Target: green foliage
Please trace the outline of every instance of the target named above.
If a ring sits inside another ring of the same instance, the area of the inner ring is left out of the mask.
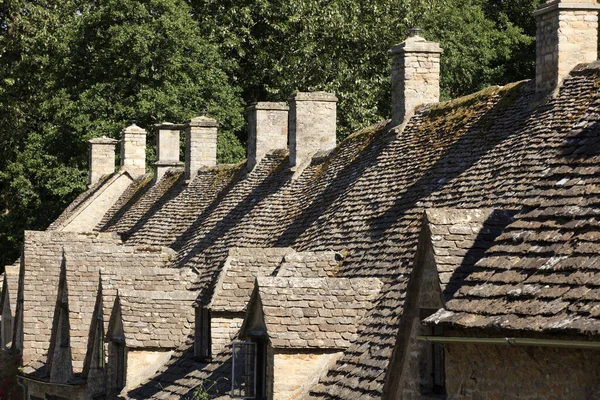
[[[132,119],[142,126],[164,121],[179,122],[205,111],[221,123],[218,147],[219,162],[235,163],[244,158],[243,106],[253,101],[284,101],[295,91],[323,90],[337,93],[339,139],[390,116],[390,79],[388,49],[406,38],[408,27],[424,27],[426,39],[440,41],[443,48],[441,85],[443,100],[470,93],[492,84],[501,84],[534,76],[534,24],[531,13],[540,0],[386,0],[370,1],[342,0],[108,0],[101,2],[93,0],[4,0],[0,2],[0,190],[0,254],[10,263],[17,255],[23,229],[44,229],[85,186],[87,165],[87,139],[103,135],[118,138],[120,130]]]
[[[119,138],[121,129],[132,119],[142,126],[164,121],[181,122],[205,111],[221,123],[218,153],[220,162],[236,162],[243,158],[244,148],[238,136],[244,125],[242,92],[230,82],[229,76],[236,63],[222,58],[217,47],[206,40],[192,16],[189,6],[182,0],[112,0],[97,2],[8,0],[0,4],[0,122],[0,133],[0,251],[10,263],[17,257],[23,229],[44,229],[76,195],[85,188],[87,165],[87,139],[103,135]],[[155,141],[151,133],[149,143]]]
[[[523,57],[522,49],[529,51],[533,41],[529,27],[533,20],[529,12],[534,3],[499,2],[495,5],[478,0],[386,0],[367,2],[352,0],[309,0],[297,1],[267,0],[196,0],[191,2],[204,31],[221,44],[222,51],[232,58],[241,60],[236,75],[247,101],[268,100],[284,100],[295,91],[310,90],[323,90],[335,92],[339,98],[339,129],[340,139],[359,129],[390,116],[390,79],[388,49],[405,39],[409,27],[424,27],[426,39],[440,41],[444,49],[441,86],[444,97],[448,98],[470,93],[488,85],[527,78],[533,75],[533,51]],[[510,23],[509,16],[525,16],[518,25]]]

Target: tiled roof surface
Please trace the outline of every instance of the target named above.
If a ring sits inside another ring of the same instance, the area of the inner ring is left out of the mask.
[[[496,237],[501,234],[506,225],[513,219],[515,212],[504,210],[482,209],[457,209],[442,208],[425,210],[426,218],[431,236],[431,242],[441,286],[445,299],[451,298],[457,290],[465,284],[464,280],[474,269],[474,265],[483,255],[485,251],[493,244]]]
[[[297,278],[257,277],[257,293],[261,301],[267,333],[271,344],[274,348],[288,348],[345,349],[356,339],[357,329],[365,314],[373,305],[382,286],[381,281],[376,278]]]
[[[146,220],[150,218],[173,197],[186,188],[183,179],[183,171],[171,169],[167,171],[160,181],[152,185],[152,175],[146,175],[136,181],[127,189],[108,213],[106,218],[95,229],[108,232],[115,232],[120,233],[125,240],[135,234],[143,225]]]
[[[492,88],[470,96],[422,109],[410,120],[403,131],[397,132],[381,125],[349,137],[330,155],[315,160],[296,178],[287,167],[287,156],[279,152],[269,155],[250,173],[237,175],[199,215],[181,220],[176,216],[185,215],[190,203],[168,202],[165,206],[178,213],[155,213],[144,224],[159,227],[169,226],[173,214],[177,232],[181,232],[174,248],[179,251],[173,266],[191,266],[200,273],[196,286],[207,297],[211,296],[231,247],[292,247],[299,251],[348,250],[338,272],[339,277],[376,277],[384,282],[379,299],[367,314],[358,330],[358,336],[335,366],[311,392],[316,397],[343,399],[381,398],[387,369],[395,342],[404,305],[407,282],[410,277],[424,209],[437,208],[471,208],[520,209],[523,205],[534,206],[541,201],[533,189],[534,183],[546,177],[553,162],[562,163],[561,154],[572,148],[567,137],[581,125],[593,124],[599,107],[595,104],[598,82],[596,65],[574,71],[565,81],[556,97],[541,100],[536,97],[532,82]],[[190,379],[199,374],[174,360],[164,375],[165,382]],[[150,384],[156,385],[163,378],[156,376]],[[161,231],[156,227],[148,240]],[[210,179],[199,175],[197,180]],[[551,201],[571,201],[563,198]]]
[[[124,246],[118,238],[106,233],[101,234],[57,232],[34,232],[28,231],[25,235],[24,311],[23,315],[24,337],[24,360],[25,364],[31,361],[45,361],[50,341],[54,311],[58,294],[59,275],[64,251],[66,259],[66,276],[69,299],[70,344],[73,360],[73,368],[75,372],[81,371],[88,345],[87,340],[90,323],[94,308],[100,268],[114,266],[125,269],[129,267],[138,267],[137,274],[142,267],[157,267],[167,265],[173,254],[172,250],[159,247],[144,247]]]
[[[244,311],[252,293],[256,277],[261,276],[269,276],[273,274],[282,263],[285,255],[293,252],[292,248],[233,248],[229,250],[229,255],[222,270],[220,279],[217,283],[214,295],[208,307],[214,311],[240,312]]]
[[[183,290],[167,292],[124,289],[119,291],[118,298],[120,303],[125,341],[128,348],[167,348],[172,349],[180,346],[192,330],[194,321],[194,310],[193,303],[195,299],[195,293]]]
[[[598,111],[600,104],[600,95],[596,95],[594,101],[581,119],[574,122],[573,129],[563,133],[561,140],[563,145],[556,158],[550,160],[542,180],[536,184],[531,193],[535,197],[526,202],[533,207],[524,210],[496,241],[494,245],[477,264],[477,269],[468,279],[469,286],[462,287],[453,300],[448,302],[445,310],[433,315],[430,320],[460,327],[552,333],[573,333],[597,337],[600,333],[600,196],[600,115]]]
[[[304,252],[296,252],[286,255],[281,266],[276,273],[276,277],[304,277],[308,278],[323,277],[336,277],[343,260],[343,254],[332,251],[306,251]]]
[[[230,399],[229,393],[231,388],[231,375],[232,365],[231,360],[232,356],[230,347],[225,348],[220,354],[214,355],[211,362],[207,363],[199,362],[194,356],[194,337],[190,334],[184,344],[177,349],[170,361],[160,368],[156,374],[143,385],[125,394],[122,398],[140,400],[153,399],[170,400],[192,398],[196,388],[203,386],[210,395],[210,399]]]

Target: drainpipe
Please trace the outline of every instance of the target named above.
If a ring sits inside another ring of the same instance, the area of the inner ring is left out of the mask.
[[[553,340],[547,339],[521,338],[508,337],[502,338],[484,338],[462,337],[425,336],[417,336],[417,340],[425,342],[447,344],[485,344],[496,345],[519,346],[538,346],[545,347],[570,348],[600,350],[600,342],[584,341]]]

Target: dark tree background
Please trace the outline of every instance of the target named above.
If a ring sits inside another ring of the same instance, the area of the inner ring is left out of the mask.
[[[406,38],[408,27],[424,27],[426,39],[439,41],[444,49],[441,82],[443,99],[453,98],[489,86],[533,77],[535,24],[531,14],[539,0],[381,0],[369,2],[354,0],[75,0],[1,0],[0,5],[0,264],[13,262],[18,255],[24,229],[44,229],[85,186],[87,170],[87,139],[103,135],[116,138],[129,120],[137,120],[141,126],[164,121],[180,122],[205,111],[221,122],[217,156],[220,162],[236,162],[245,158],[244,105],[257,100],[285,101],[296,90],[323,90],[335,92],[339,99],[339,140],[358,129],[390,116],[390,79],[388,49]]]

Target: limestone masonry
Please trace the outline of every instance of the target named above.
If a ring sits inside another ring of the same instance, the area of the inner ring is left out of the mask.
[[[600,64],[597,60],[597,3],[553,0],[538,8],[537,73],[534,79],[491,88],[439,104],[440,46],[418,30],[391,51],[392,117],[336,142],[337,97],[330,92],[296,93],[287,102],[260,102],[248,107],[248,162],[226,166],[217,163],[218,121],[203,115],[180,124],[163,123],[144,129],[133,124],[121,132],[121,166],[115,167],[115,139],[90,139],[89,187],[43,232],[25,231],[22,257],[4,271],[0,296],[0,346],[23,356],[18,378],[27,399],[275,399],[600,399]],[[157,132],[157,162],[146,167],[146,129]],[[185,136],[185,159],[179,160],[181,134]]]

